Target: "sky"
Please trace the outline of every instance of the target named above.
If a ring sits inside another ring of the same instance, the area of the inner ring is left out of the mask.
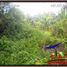
[[[48,13],[55,13],[57,15],[59,12],[64,3],[65,2],[17,2],[12,4],[16,5],[17,9],[18,8],[26,15],[34,16],[39,14]]]

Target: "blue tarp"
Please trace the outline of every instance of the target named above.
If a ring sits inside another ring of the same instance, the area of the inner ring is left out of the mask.
[[[44,47],[47,49],[51,49],[56,47],[60,45],[62,43],[58,43],[48,46]]]

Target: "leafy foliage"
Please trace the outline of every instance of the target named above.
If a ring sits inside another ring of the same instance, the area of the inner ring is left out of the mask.
[[[65,48],[64,48],[65,50],[63,51],[67,51],[66,49],[67,47],[67,29],[66,31],[67,27],[67,14],[63,12],[67,11],[65,10],[67,9],[63,10],[65,9],[61,10],[61,11],[57,16],[54,14],[47,14],[39,15],[35,17],[32,18],[28,16],[26,16],[19,10],[17,10],[19,9],[12,6],[11,7],[9,3],[0,3],[0,16],[1,14],[0,19],[0,64],[7,65],[11,65],[15,64],[16,65],[37,64],[46,64],[46,63],[48,60],[50,56],[50,52],[49,50],[45,51],[42,50],[42,46],[45,45],[51,45],[58,42],[62,42],[62,44],[63,44]],[[8,12],[3,11],[6,9],[7,11]],[[7,7],[9,8],[7,10],[6,6]],[[2,6],[3,4],[3,8]]]

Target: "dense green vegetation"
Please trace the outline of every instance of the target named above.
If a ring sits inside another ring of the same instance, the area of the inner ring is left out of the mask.
[[[7,3],[3,2],[5,3],[0,3],[0,64],[7,65],[22,65],[26,64],[24,65],[29,64],[46,64],[46,63],[48,60],[50,56],[50,51],[46,50],[48,51],[43,51],[42,48],[42,46],[47,44],[50,45],[51,45],[58,42],[62,42],[63,46],[64,44],[64,48],[65,50],[63,51],[66,51],[67,45],[67,41],[66,43],[67,39],[67,5],[63,6],[61,10],[57,16],[54,14],[48,14],[38,15],[34,17],[27,16],[23,14],[19,9],[18,11],[18,8],[13,7],[15,6],[10,5],[10,3]]]

